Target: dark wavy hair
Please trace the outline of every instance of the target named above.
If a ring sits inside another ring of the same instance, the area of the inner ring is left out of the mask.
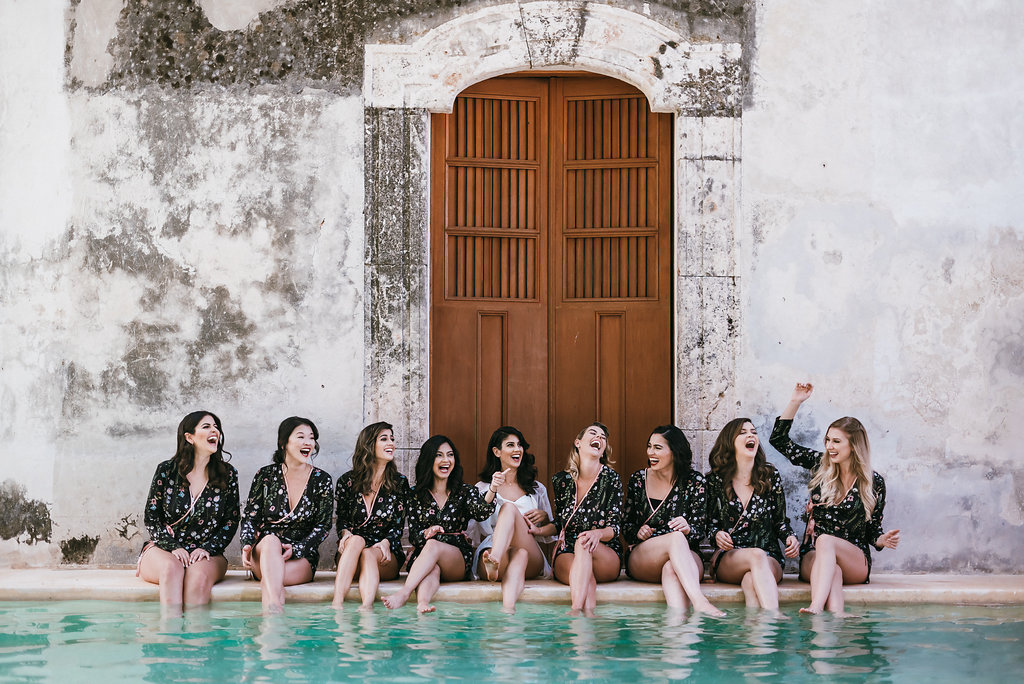
[[[453,453],[454,464],[447,481],[446,490],[450,493],[459,489],[463,483],[463,469],[457,448],[447,436],[438,434],[431,437],[422,444],[415,468],[416,484],[414,490],[415,495],[425,501],[431,501],[430,491],[433,484],[433,465],[439,449],[445,443],[449,444]]]
[[[181,479],[186,479],[187,475],[193,468],[195,464],[195,453],[193,444],[187,441],[185,434],[194,434],[198,425],[205,416],[211,417],[220,434],[217,450],[210,457],[206,467],[206,473],[209,483],[218,488],[226,487],[228,480],[228,469],[225,462],[230,460],[231,453],[224,450],[225,438],[220,419],[212,412],[201,410],[187,414],[180,422],[177,429],[177,448],[171,462]]]
[[[656,434],[664,438],[673,456],[672,469],[674,478],[682,483],[688,480],[693,470],[692,465],[692,449],[684,433],[677,427],[673,425],[662,425],[652,429],[651,436]]]
[[[393,426],[386,422],[377,422],[363,428],[357,438],[352,458],[353,487],[361,494],[366,495],[371,494],[373,481],[373,466],[375,459],[375,443],[381,433],[385,430],[393,430]],[[391,493],[400,493],[401,485],[400,474],[393,460],[386,464],[381,489]]]
[[[502,442],[509,436],[516,436],[523,450],[523,456],[516,473],[517,483],[524,492],[533,495],[536,491],[536,478],[538,470],[535,464],[535,456],[529,452],[530,445],[521,432],[517,428],[510,426],[502,426],[493,432],[487,446],[485,457],[485,465],[479,475],[481,481],[489,484],[494,473],[502,470],[500,459],[494,452],[494,448],[500,451]]]
[[[312,456],[317,456],[320,447],[318,442],[319,434],[318,430],[314,423],[307,418],[296,416],[292,416],[283,420],[278,429],[277,448],[272,456],[273,463],[282,464],[285,462],[285,448],[290,437],[295,430],[302,425],[306,425],[310,427],[314,436],[314,450]]]
[[[721,478],[728,494],[735,495],[732,485],[732,481],[737,471],[735,441],[745,423],[754,423],[748,418],[743,417],[734,419],[725,425],[720,432],[710,453],[709,459],[712,471],[718,474]],[[768,490],[771,484],[771,468],[768,464],[764,451],[759,442],[752,469],[750,482],[755,494],[762,495]]]

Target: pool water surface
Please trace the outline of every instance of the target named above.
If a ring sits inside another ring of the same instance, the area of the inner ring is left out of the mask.
[[[391,612],[380,606],[367,615],[350,608],[338,613],[325,604],[289,604],[284,615],[263,618],[257,603],[220,603],[176,617],[165,617],[156,603],[76,602],[0,602],[0,681],[119,682],[223,682],[338,681],[373,678],[393,683],[447,679],[487,682],[556,682],[570,680],[633,682],[697,678],[701,681],[734,681],[751,678],[772,681],[1005,681],[1024,672],[1024,606],[892,606],[853,609],[853,618],[796,615],[796,607],[785,606],[786,620],[731,605],[726,618],[673,617],[660,605],[602,605],[597,619],[567,618],[564,605],[522,604],[515,616],[505,616],[496,605],[439,603],[439,612],[420,617],[411,606]]]

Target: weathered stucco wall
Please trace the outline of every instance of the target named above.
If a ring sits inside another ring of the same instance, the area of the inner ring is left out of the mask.
[[[0,431],[0,563],[131,562],[142,540],[141,508],[153,467],[173,451],[173,429],[183,413],[201,405],[221,415],[244,493],[255,469],[268,460],[280,419],[295,412],[316,419],[322,432],[320,464],[335,476],[346,468],[354,436],[367,418],[378,418],[380,392],[423,388],[426,310],[400,302],[425,298],[425,253],[408,224],[425,206],[416,184],[423,173],[425,110],[368,104],[364,89],[364,43],[411,45],[435,27],[504,3],[495,1],[148,0],[0,0]],[[742,178],[707,190],[708,202],[677,206],[677,225],[734,232],[720,241],[730,253],[684,257],[681,267],[729,281],[728,346],[706,350],[735,376],[726,413],[752,415],[766,433],[796,379],[814,380],[817,394],[798,419],[798,435],[810,445],[839,414],[862,417],[874,438],[875,464],[889,482],[888,522],[904,529],[902,547],[877,556],[878,569],[1015,571],[1024,559],[1024,471],[1011,429],[1023,408],[1024,212],[1014,200],[1024,183],[1022,46],[1010,30],[1024,14],[1011,0],[937,6],[933,3],[680,0],[673,2],[560,2],[582,23],[595,4],[635,13],[697,45],[742,44],[742,110],[727,165],[742,159]],[[411,407],[393,419],[411,447],[424,407]],[[783,465],[793,513],[805,497],[802,475]],[[721,197],[738,204],[734,221],[715,221]],[[676,387],[681,416],[702,388]],[[680,145],[681,171],[704,168]],[[405,158],[374,145],[396,135]],[[368,350],[389,349],[390,371]],[[714,322],[721,311],[693,313]]]
[[[796,422],[803,442],[820,445],[827,423],[846,414],[863,419],[873,441],[874,465],[888,483],[887,520],[903,529],[901,548],[878,555],[878,568],[1018,571],[1024,561],[1024,453],[1014,432],[1024,409],[1024,210],[1018,196],[1024,180],[1024,46],[1010,27],[1024,20],[1024,8],[1014,2],[952,3],[826,3],[788,0],[760,5],[751,103],[744,111],[744,222],[742,226],[744,351],[738,369],[742,413],[760,417],[765,435],[798,378],[813,380],[817,391]]]

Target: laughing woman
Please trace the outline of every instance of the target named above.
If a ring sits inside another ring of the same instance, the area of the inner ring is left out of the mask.
[[[406,515],[409,487],[407,478],[399,472],[394,462],[395,440],[392,426],[384,421],[365,426],[357,438],[352,460],[352,470],[339,477],[336,488],[338,544],[338,565],[333,603],[334,608],[341,608],[353,581],[358,577],[362,611],[372,609],[380,581],[396,579],[405,557],[401,542]]]
[[[223,579],[227,568],[223,550],[234,536],[239,523],[239,495],[236,469],[224,461],[224,440],[220,420],[207,410],[187,414],[177,428],[177,449],[173,458],[160,464],[153,478],[144,515],[144,523],[152,538],[144,547],[138,562],[139,575],[148,582],[159,584],[161,604],[166,606],[203,605],[210,602],[212,585]]]
[[[786,408],[776,421],[770,440],[771,445],[796,465],[812,470],[808,526],[801,549],[800,577],[811,584],[811,605],[800,612],[819,613],[825,608],[839,615],[844,614],[843,585],[868,582],[871,565],[870,547],[895,549],[899,542],[899,529],[883,532],[882,521],[886,493],[884,479],[871,468],[869,442],[865,428],[856,418],[846,417],[838,419],[829,426],[824,440],[825,452],[796,445],[788,435],[799,406],[813,393],[813,385],[798,383]]]
[[[555,510],[555,525],[559,535],[555,550],[554,575],[557,580],[570,586],[571,604],[570,614],[593,616],[596,605],[596,583],[616,580],[620,573],[623,551],[619,537],[622,517],[622,484],[618,475],[608,464],[612,450],[608,442],[608,428],[596,421],[579,432],[570,451],[567,469],[554,475],[552,482]]]
[[[509,425],[496,429],[489,440],[484,468],[476,487],[485,497],[493,496],[497,509],[488,519],[470,526],[470,535],[479,541],[477,567],[477,575],[490,581],[501,581],[503,610],[514,614],[516,603],[524,588],[526,579],[550,575],[551,570],[539,542],[550,543],[556,531],[552,521],[553,515],[546,488],[536,480],[537,470],[534,457],[529,451],[529,444],[519,430]]]
[[[678,611],[686,609],[688,596],[696,611],[720,617],[726,615],[710,603],[699,587],[704,564],[697,550],[699,543],[706,535],[706,515],[707,499],[704,477],[692,469],[692,450],[683,432],[675,426],[665,425],[653,429],[647,444],[649,467],[637,471],[631,476],[627,488],[625,510],[624,535],[630,546],[626,570],[633,579],[646,582],[661,582],[668,608]]]
[[[778,610],[778,583],[782,577],[783,557],[796,558],[800,543],[793,533],[786,512],[786,501],[779,472],[767,460],[752,422],[746,418],[738,418],[729,422],[719,434],[710,454],[711,471],[706,478],[709,499],[708,512],[710,533],[717,550],[711,560],[712,579],[742,586],[748,607],[759,607],[770,610]],[[780,543],[784,539],[786,551],[780,551]]]
[[[332,507],[331,476],[310,463],[319,451],[318,430],[310,419],[294,416],[286,419],[279,425],[277,447],[273,455],[273,463],[260,469],[254,477],[243,516],[241,538],[243,564],[261,584],[263,611],[270,613],[282,611],[285,600],[284,587],[308,582],[313,579],[319,560],[319,547],[330,531]]]
[[[420,613],[434,612],[434,607],[430,603],[441,582],[458,581],[470,576],[474,549],[465,532],[470,519],[480,520],[488,518],[494,510],[494,492],[481,496],[476,488],[463,482],[463,470],[458,453],[451,440],[443,435],[434,435],[423,444],[416,465],[416,487],[409,500],[409,532],[413,547],[407,579],[401,589],[382,600],[389,609],[399,608],[406,603],[414,590],[417,594],[417,608]]]

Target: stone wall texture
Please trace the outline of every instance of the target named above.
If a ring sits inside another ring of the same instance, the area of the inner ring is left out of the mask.
[[[221,416],[243,490],[273,449],[277,422],[289,414],[309,416],[321,430],[319,465],[335,476],[347,469],[356,433],[368,419],[395,422],[406,465],[426,430],[428,331],[425,180],[430,111],[442,111],[463,86],[498,73],[538,67],[597,70],[640,86],[660,110],[676,113],[676,413],[703,461],[720,425],[735,416],[751,416],[765,438],[796,380],[814,381],[816,393],[797,418],[796,439],[816,445],[833,418],[854,414],[869,427],[876,468],[888,481],[887,527],[901,527],[903,544],[875,557],[879,571],[1017,572],[1024,561],[1024,454],[1014,433],[1024,410],[1024,239],[1024,43],[1016,36],[1024,10],[1015,0],[972,2],[681,0],[666,2],[350,0],[0,0],[0,565],[131,564],[143,542],[142,505],[156,463],[170,457],[180,416],[202,406]],[[806,499],[806,477],[765,446],[785,477],[793,517]]]

